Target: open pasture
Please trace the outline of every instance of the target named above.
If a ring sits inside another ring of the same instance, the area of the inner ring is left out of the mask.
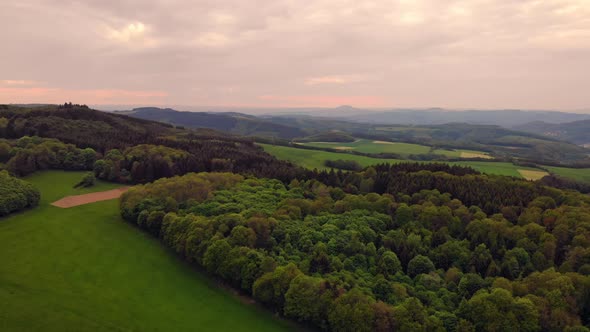
[[[72,189],[85,173],[50,171],[32,175],[27,179],[41,190],[42,201],[39,207],[0,220],[0,325],[0,331],[277,331],[291,329],[292,325],[276,318],[267,311],[245,303],[210,279],[185,263],[149,235],[122,221],[118,207],[118,200],[105,201],[64,209],[53,207],[49,203],[66,196],[119,188],[119,185],[99,181],[95,187],[84,189]]]
[[[361,139],[357,139],[355,142],[320,142],[298,143],[303,145],[322,148],[327,148],[339,150],[352,150],[363,153],[377,154],[384,153],[391,153],[403,156],[433,153],[456,158],[480,158],[489,159],[493,158],[486,153],[481,151],[446,149],[434,149],[430,146],[408,143]]]

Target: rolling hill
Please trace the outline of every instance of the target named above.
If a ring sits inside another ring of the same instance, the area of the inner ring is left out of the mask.
[[[178,111],[168,108],[164,109],[152,107],[147,107],[143,108],[136,108],[130,111],[117,112],[131,117],[168,123],[178,126],[182,126],[192,128],[207,128],[224,131],[230,133],[245,136],[263,136],[283,138],[288,139],[306,136],[306,132],[299,128],[273,123],[254,116],[240,113],[230,112],[219,113],[201,112],[184,112]]]
[[[438,108],[370,109],[362,109],[344,105],[334,108],[325,108],[273,109],[273,113],[266,115],[273,116],[278,114],[289,117],[306,117],[311,116],[328,118],[346,121],[379,124],[387,123],[392,124],[421,125],[433,125],[459,122],[472,124],[497,125],[509,128],[535,121],[542,121],[555,124],[590,119],[590,114],[537,110],[459,110]]]
[[[477,124],[467,123],[470,119],[476,122],[492,115],[488,111],[475,111],[453,112],[440,110],[422,111],[414,111],[413,117],[432,117],[432,122],[462,119],[466,121],[451,123],[428,125],[412,125],[394,124],[401,118],[384,118],[378,123],[364,123],[309,115],[276,115],[256,116],[232,112],[217,113],[199,112],[180,112],[172,109],[150,108],[139,108],[134,110],[118,113],[147,120],[161,121],[179,126],[194,128],[210,128],[240,135],[282,139],[286,141],[294,140],[304,142],[323,141],[335,135],[350,141],[351,137],[419,144],[437,148],[473,150],[487,152],[496,157],[508,160],[513,158],[545,164],[565,165],[590,163],[587,150],[579,146],[536,133],[517,131],[494,124]],[[528,120],[533,116],[551,120],[586,117],[587,115],[553,112],[498,111],[503,115],[495,117],[512,119],[516,122]],[[340,109],[347,118],[353,113],[363,111],[348,107]],[[372,117],[382,113],[366,112],[366,117]],[[411,114],[397,111],[394,114]],[[391,114],[386,111],[381,114]],[[467,117],[461,118],[461,113]]]
[[[37,136],[57,139],[63,142],[76,145],[81,148],[91,148],[102,154],[113,149],[124,150],[141,144],[158,145],[185,151],[190,155],[187,162],[193,171],[225,170],[240,173],[245,172],[268,176],[278,176],[278,172],[286,172],[281,177],[290,177],[298,171],[293,165],[278,160],[253,143],[253,140],[207,129],[203,130],[191,130],[149,120],[139,119],[120,114],[116,114],[94,110],[84,106],[67,104],[28,108],[0,105],[0,138],[16,139],[25,136]]]
[[[549,123],[541,121],[536,121],[515,127],[515,129],[526,132],[533,133],[574,143],[580,145],[590,146],[590,120],[581,120],[579,121],[556,124]]]

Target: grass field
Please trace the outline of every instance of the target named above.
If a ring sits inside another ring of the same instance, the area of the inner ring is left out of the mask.
[[[324,160],[336,160],[340,159],[347,160],[355,160],[364,167],[385,162],[396,163],[410,160],[388,159],[383,159],[360,156],[344,153],[329,152],[314,150],[310,150],[288,147],[259,144],[269,153],[280,159],[287,160],[304,167],[310,168],[327,169],[324,165]],[[459,162],[450,162],[448,164],[469,166],[481,172],[491,174],[511,176],[523,178],[519,170],[541,171],[538,169],[516,166],[512,163],[504,162],[474,161],[461,161]]]
[[[345,148],[352,149],[359,152],[368,153],[394,153],[402,155],[415,154],[426,154],[430,152],[430,147],[422,145],[406,143],[397,143],[377,141],[363,139],[359,139],[354,142],[347,143],[343,142],[317,142],[303,143],[306,145],[315,147],[340,149]]]
[[[303,149],[281,146],[277,146],[265,144],[259,144],[269,153],[275,156],[279,159],[291,161],[293,163],[311,169],[315,168],[320,169],[324,169],[327,167],[323,164],[327,160],[336,160],[340,159],[345,160],[354,160],[364,167],[380,163],[388,162],[393,163],[404,161],[397,159],[381,159],[344,153],[329,152],[317,150],[311,150]]]
[[[590,168],[585,168],[579,169],[559,167],[543,166],[547,169],[552,173],[556,174],[556,175],[565,177],[588,183],[590,183]]]
[[[39,207],[0,220],[0,327],[0,331],[238,331],[266,331],[289,330],[293,326],[254,306],[242,303],[239,299],[179,259],[150,236],[123,222],[119,216],[117,200],[96,203],[65,209],[53,207],[48,204],[64,196],[115,188],[114,184],[100,183],[92,189],[76,190],[71,187],[82,177],[82,173],[49,171],[27,178],[42,191],[42,201]]]
[[[362,139],[359,139],[354,142],[321,142],[299,143],[301,144],[314,147],[329,148],[340,150],[352,150],[364,153],[370,153],[374,154],[383,153],[393,153],[405,156],[412,154],[426,154],[431,153],[444,155],[449,157],[464,158],[490,158],[485,152],[468,150],[458,150],[438,149],[431,151],[431,147],[423,145],[407,143],[378,141]]]

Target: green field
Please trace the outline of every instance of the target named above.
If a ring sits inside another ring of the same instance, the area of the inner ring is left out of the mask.
[[[349,154],[345,153],[328,152],[316,150],[311,150],[288,147],[259,144],[269,153],[275,156],[279,159],[287,160],[307,168],[327,169],[324,165],[325,160],[355,160],[364,167],[386,162],[394,163],[403,162],[413,162],[410,160],[386,159],[374,158]],[[469,166],[481,172],[491,174],[511,176],[522,178],[518,170],[540,170],[533,168],[516,166],[511,163],[505,162],[467,161],[461,161],[459,162],[448,162],[448,164]]]
[[[266,331],[289,330],[293,326],[254,306],[242,303],[238,298],[222,288],[168,251],[155,239],[122,221],[118,214],[118,200],[95,203],[68,209],[59,209],[48,204],[66,195],[111,189],[118,185],[101,183],[91,189],[76,190],[71,187],[81,178],[83,173],[50,171],[36,174],[27,178],[42,191],[42,201],[39,207],[0,220],[0,327],[0,331],[239,331]]]
[[[579,169],[559,167],[543,166],[552,173],[556,174],[556,175],[588,183],[590,183],[590,168],[585,168]]]
[[[303,145],[322,148],[330,148],[344,151],[351,150],[366,153],[376,154],[383,153],[393,153],[405,156],[412,154],[426,154],[431,153],[443,155],[450,157],[465,157],[465,153],[470,154],[472,158],[478,155],[486,156],[486,152],[466,150],[459,150],[439,149],[431,150],[431,147],[423,145],[398,142],[388,142],[363,139],[359,139],[353,142],[321,142],[299,143]]]
[[[365,153],[394,153],[402,155],[415,154],[428,154],[431,147],[422,145],[406,143],[397,143],[377,141],[363,139],[359,139],[353,142],[320,142],[300,143],[309,146],[324,148],[330,148],[346,150],[347,149]]]
[[[327,160],[336,160],[340,159],[345,160],[352,160],[357,161],[360,165],[364,167],[380,163],[390,162],[391,163],[401,162],[404,160],[394,159],[381,159],[345,153],[329,152],[318,150],[312,150],[264,144],[259,144],[269,153],[275,156],[279,159],[291,161],[293,163],[311,169],[315,168],[320,169],[326,169],[324,162]]]

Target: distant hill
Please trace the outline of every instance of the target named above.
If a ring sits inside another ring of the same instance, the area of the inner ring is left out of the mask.
[[[435,125],[451,123],[464,123],[486,125],[497,125],[509,128],[535,121],[541,121],[549,123],[562,123],[583,120],[590,120],[590,114],[573,113],[554,111],[516,110],[456,110],[437,108],[421,109],[417,108],[380,110],[372,109],[361,109],[348,106],[340,106],[335,108],[277,109],[264,115],[268,117],[278,116],[289,117],[321,117],[362,123],[385,124],[418,125]]]
[[[572,122],[556,124],[547,123],[542,121],[536,121],[515,127],[518,130],[554,138],[575,143],[575,144],[589,146],[590,144],[590,120],[581,120]]]
[[[333,137],[323,137],[325,133],[337,131],[359,138],[380,139],[419,144],[442,148],[479,150],[488,152],[499,158],[515,158],[552,164],[586,164],[590,162],[588,157],[589,151],[577,145],[533,132],[524,132],[506,128],[496,125],[483,125],[464,123],[452,123],[433,125],[400,125],[374,124],[308,116],[283,116],[267,117],[268,121],[302,128],[313,134],[297,141],[333,141]]]
[[[116,112],[133,117],[143,119],[157,121],[190,128],[209,128],[219,130],[238,135],[249,136],[274,137],[288,139],[307,136],[306,132],[299,128],[278,124],[250,115],[234,112],[215,113],[205,112],[183,112],[168,108],[165,109],[152,107],[147,107],[143,108],[136,108],[130,111]]]
[[[355,138],[349,134],[341,131],[331,131],[327,132],[324,132],[309,136],[302,139],[296,140],[299,142],[354,142]]]
[[[517,131],[496,125],[473,124],[464,122],[424,125],[396,125],[386,120],[372,123],[317,116],[312,114],[254,116],[235,112],[212,113],[208,112],[182,112],[171,109],[151,108],[139,108],[119,113],[143,119],[158,121],[191,128],[210,128],[238,135],[261,137],[273,137],[286,140],[307,141],[350,141],[356,138],[381,139],[422,144],[435,147],[467,149],[488,152],[498,158],[506,159],[515,158],[548,164],[561,165],[590,162],[587,150],[579,146],[537,133]],[[436,109],[425,111],[415,111],[414,118],[424,117],[423,122],[429,121],[428,116],[432,115],[434,122],[443,120],[442,115],[449,114],[453,116],[460,114],[486,114],[491,117],[493,112],[481,111],[454,112]],[[576,117],[585,115],[553,112],[497,111],[496,119],[517,115],[541,114],[547,113],[554,119],[561,117]],[[338,108],[346,117],[355,112],[363,111],[347,106]],[[378,112],[367,112],[366,117],[377,116]],[[400,112],[404,114],[410,116],[410,112]]]
[[[438,109],[430,110],[397,110],[378,112],[366,112],[350,116],[346,116],[345,119],[353,121],[375,123],[403,124],[426,125],[433,125],[459,122],[463,123],[489,125],[497,125],[509,128],[528,123],[532,121],[541,121],[549,123],[559,123],[582,120],[590,120],[590,114],[578,114],[561,112],[545,111],[500,110],[472,111],[453,111]]]

